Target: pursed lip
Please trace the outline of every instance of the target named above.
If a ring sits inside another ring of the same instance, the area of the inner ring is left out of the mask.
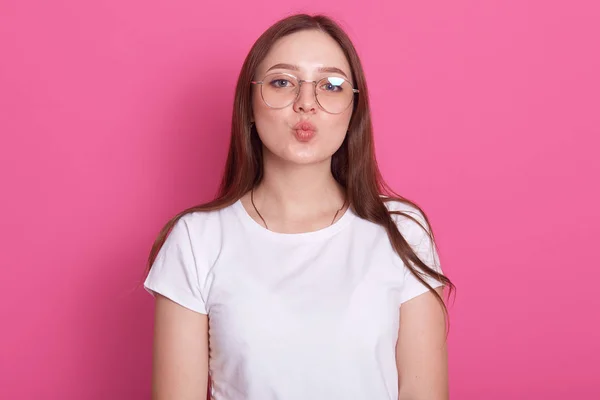
[[[311,123],[307,121],[299,121],[293,128],[294,130],[311,131],[316,132],[316,126]]]

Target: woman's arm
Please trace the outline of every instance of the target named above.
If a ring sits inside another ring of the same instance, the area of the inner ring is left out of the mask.
[[[186,308],[157,293],[156,298],[153,350],[152,395],[153,400],[192,400],[206,399],[208,380],[208,316]]]
[[[432,292],[427,292],[403,303],[400,308],[400,324],[398,341],[396,351],[399,385],[399,400],[445,400],[449,399],[448,386],[448,368],[445,325],[443,309]],[[442,288],[437,288],[438,293],[442,295]]]

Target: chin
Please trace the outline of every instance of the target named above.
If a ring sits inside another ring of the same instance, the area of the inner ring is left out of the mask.
[[[326,161],[330,159],[333,154],[330,155],[316,154],[313,152],[305,151],[307,152],[298,152],[294,154],[287,155],[282,158],[286,161],[300,165],[305,165],[321,163]]]

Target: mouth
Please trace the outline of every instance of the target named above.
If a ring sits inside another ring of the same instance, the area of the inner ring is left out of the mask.
[[[298,123],[292,128],[294,131],[297,140],[303,142],[307,142],[315,136],[316,132],[316,127],[308,121],[303,121]]]

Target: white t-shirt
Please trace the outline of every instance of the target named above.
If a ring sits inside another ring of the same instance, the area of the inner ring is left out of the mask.
[[[399,325],[399,309],[402,303],[428,290],[415,278],[392,248],[384,228],[359,217],[349,209],[333,225],[314,232],[291,234],[276,233],[265,228],[253,219],[239,201],[219,211],[188,213],[177,222],[157,256],[144,285],[151,294],[155,291],[196,312],[209,315],[210,369],[214,400],[351,400],[398,400],[398,382],[395,351]],[[425,263],[440,270],[438,255],[425,232],[411,219],[393,215],[401,233]],[[422,216],[413,208],[398,202],[387,202],[389,209],[408,211],[425,226]],[[429,277],[428,283],[437,288],[441,283]]]

